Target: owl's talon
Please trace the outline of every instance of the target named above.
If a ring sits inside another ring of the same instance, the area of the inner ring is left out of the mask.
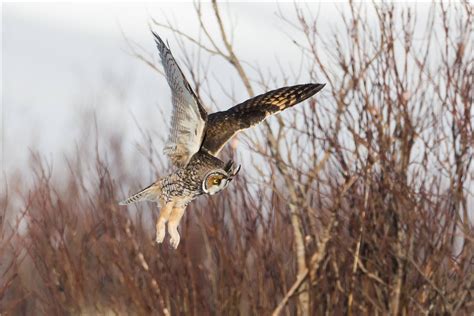
[[[165,235],[165,230],[164,228],[162,229],[157,231],[156,235],[156,239],[155,239],[158,244],[161,244],[163,242]]]
[[[180,236],[177,232],[175,235],[174,233],[172,237],[171,235],[170,241],[170,245],[175,249],[177,249],[178,246],[180,242]]]

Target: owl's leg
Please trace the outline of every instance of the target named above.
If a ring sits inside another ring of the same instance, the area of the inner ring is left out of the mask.
[[[164,239],[166,231],[166,229],[165,225],[168,220],[173,209],[173,203],[169,202],[162,207],[160,211],[159,217],[156,224],[156,242],[158,243],[162,243]]]
[[[187,206],[183,206],[181,207],[173,207],[173,209],[170,215],[168,225],[168,232],[170,236],[170,243],[172,247],[176,249],[178,247],[180,240],[180,236],[177,229],[179,225],[181,219],[184,214],[186,207]]]

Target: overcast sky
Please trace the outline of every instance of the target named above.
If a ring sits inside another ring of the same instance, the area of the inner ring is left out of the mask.
[[[169,91],[166,82],[146,65],[129,55],[120,29],[132,40],[139,43],[149,51],[154,53],[154,46],[148,27],[151,17],[164,23],[166,18],[176,22],[181,31],[197,35],[197,21],[192,3],[166,4],[19,4],[2,4],[2,33],[3,37],[2,56],[3,67],[2,74],[2,119],[3,123],[2,148],[2,170],[8,169],[25,161],[28,156],[28,147],[36,148],[46,155],[54,158],[78,136],[78,114],[90,108],[94,108],[99,119],[114,121],[133,136],[138,132],[129,116],[132,112],[144,125],[153,123],[152,116],[160,113],[155,109],[158,102],[169,108]],[[285,34],[285,25],[276,15],[278,7],[273,3],[261,4],[234,4],[222,5],[224,16],[232,20],[236,27],[234,42],[240,57],[251,62],[257,62],[265,68],[271,67],[278,58],[289,66],[298,65],[300,54]],[[235,76],[226,75],[230,68],[215,62],[214,72],[224,84],[235,85],[236,98],[245,98],[245,90],[235,82]],[[180,58],[179,46],[169,32],[160,29],[161,36],[168,40],[175,55]],[[285,14],[294,14],[293,4],[279,4]],[[117,90],[122,91],[125,101],[114,100]],[[325,12],[336,12],[334,6],[325,5]],[[209,12],[211,6],[204,4],[205,12]],[[224,109],[230,105],[225,104],[218,108]],[[321,5],[311,5],[314,10]]]
[[[131,143],[139,134],[133,120],[132,115],[146,128],[156,128],[165,121],[158,110],[158,106],[168,115],[171,109],[169,89],[164,79],[143,63],[127,53],[127,47],[121,29],[129,39],[140,44],[158,60],[148,25],[152,18],[165,23],[168,17],[184,33],[198,36],[198,24],[192,3],[122,4],[20,4],[8,3],[2,5],[2,92],[2,170],[9,170],[22,164],[29,157],[28,148],[35,148],[50,158],[63,157],[63,153],[80,134],[80,113],[93,109],[99,122],[114,122],[114,127],[126,131],[130,138],[123,141]],[[292,43],[288,36],[302,36],[301,32],[292,32],[277,15],[278,9],[291,19],[295,16],[294,3],[260,3],[256,4],[230,3],[221,5],[227,28],[232,23],[235,27],[234,44],[239,57],[253,64],[258,64],[263,70],[274,69],[278,58],[286,69],[297,69],[300,65],[301,53]],[[244,100],[247,95],[231,67],[215,57],[211,64],[211,74],[215,85],[216,80],[233,89],[237,100]],[[305,5],[305,13],[316,15],[319,11],[318,22],[329,31],[334,25],[339,10],[348,10],[348,4],[324,3]],[[156,28],[164,39],[168,41],[179,63],[182,59],[182,53],[173,36],[165,30]],[[203,4],[205,20],[211,27],[211,33],[218,35],[210,5]],[[217,105],[207,105],[214,109],[225,109],[231,105],[225,95],[217,95]],[[187,49],[195,49],[191,44],[187,43]]]
[[[128,53],[126,43],[121,31],[131,40],[140,44],[159,61],[149,29],[148,24],[152,18],[164,23],[168,17],[184,33],[198,36],[198,24],[192,3],[122,4],[24,4],[2,3],[2,53],[1,156],[1,172],[8,175],[19,169],[25,174],[31,173],[26,164],[30,155],[29,148],[36,149],[51,162],[57,166],[72,148],[82,133],[84,113],[94,111],[97,117],[99,134],[106,129],[119,129],[124,138],[120,140],[125,148],[136,151],[135,142],[140,141],[140,134],[133,118],[147,131],[165,136],[171,108],[170,91],[165,79]],[[300,41],[301,32],[292,32],[277,15],[278,9],[292,21],[295,15],[294,5],[290,3],[279,4],[271,3],[247,4],[220,4],[227,28],[231,23],[235,26],[234,45],[237,53],[240,58],[254,65],[258,64],[264,71],[274,69],[278,59],[287,70],[300,68],[301,52],[292,43],[288,34]],[[237,101],[243,101],[247,96],[232,67],[217,58],[212,58],[210,66],[213,87],[217,87],[216,81],[233,90]],[[340,20],[338,10],[343,11],[350,9],[347,4],[325,3],[306,5],[306,14],[318,15],[319,31],[327,35]],[[164,39],[168,41],[173,53],[181,65],[183,53],[171,33],[159,28],[155,28]],[[216,104],[206,104],[212,110],[225,109],[231,106],[229,98],[216,92]],[[203,4],[204,14],[213,34],[218,35],[209,3]],[[430,4],[416,4],[419,25],[423,26]],[[249,150],[240,145],[238,161],[249,159]],[[192,44],[186,43],[186,51],[196,49]],[[308,81],[303,77],[293,84]],[[416,43],[425,44],[421,36]],[[318,96],[322,98],[327,91],[323,90]],[[248,67],[251,76],[256,74]]]

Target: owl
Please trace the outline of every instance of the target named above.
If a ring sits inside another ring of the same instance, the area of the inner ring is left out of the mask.
[[[125,205],[141,201],[152,201],[158,203],[160,212],[156,225],[156,243],[162,243],[165,237],[166,225],[172,247],[176,249],[180,241],[178,226],[188,204],[197,197],[203,195],[214,195],[227,187],[240,170],[240,165],[235,164],[232,160],[225,163],[217,157],[223,146],[238,132],[255,125],[267,118],[311,97],[323,88],[325,84],[303,84],[280,88],[268,92],[245,101],[227,110],[208,114],[186,79],[169,49],[158,35],[152,32],[159,52],[167,81],[172,92],[172,100],[173,108],[169,135],[163,151],[169,158],[175,169],[172,173],[159,179],[149,186],[119,203]]]

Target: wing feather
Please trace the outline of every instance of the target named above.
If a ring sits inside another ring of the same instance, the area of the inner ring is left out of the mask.
[[[173,164],[179,167],[185,166],[193,155],[198,152],[201,146],[206,126],[207,116],[206,112],[193,91],[175,60],[170,50],[156,33],[152,32],[154,36],[157,47],[159,51],[164,70],[167,80],[172,92],[172,100],[173,108],[169,136],[164,148],[164,152],[170,159]]]
[[[214,155],[218,154],[227,141],[240,131],[255,125],[261,122],[271,115],[276,114],[305,100],[312,96],[322,89],[326,85],[322,84],[302,84],[273,90],[250,99],[231,108],[225,111],[216,112],[209,115],[205,139],[202,146],[210,153]]]

